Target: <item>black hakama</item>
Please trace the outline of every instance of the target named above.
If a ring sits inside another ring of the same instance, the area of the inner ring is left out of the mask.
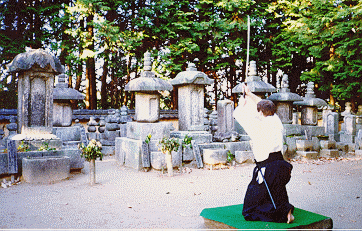
[[[292,165],[284,160],[281,151],[278,152],[270,153],[268,159],[257,163],[257,166],[262,169],[266,181],[276,206],[276,210],[274,207],[266,187],[265,183],[258,172],[258,167],[254,167],[253,177],[247,189],[244,201],[244,205],[242,213],[246,221],[257,221],[276,222],[283,223],[287,222],[287,215],[290,210],[295,208],[289,203],[289,200],[286,189],[286,185],[289,181],[291,176]]]

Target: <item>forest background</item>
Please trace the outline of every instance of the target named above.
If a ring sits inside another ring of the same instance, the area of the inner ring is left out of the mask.
[[[0,108],[16,108],[17,77],[6,72],[6,66],[16,55],[25,51],[27,47],[46,49],[59,58],[69,77],[69,86],[84,93],[87,98],[76,107],[91,109],[119,108],[123,105],[134,108],[134,95],[124,91],[125,85],[131,80],[139,76],[143,67],[143,56],[146,51],[150,51],[153,58],[153,70],[159,78],[172,79],[180,72],[185,70],[189,62],[194,62],[199,70],[205,73],[215,81],[212,87],[206,94],[214,97],[207,97],[206,106],[211,108],[211,100],[230,99],[237,103],[237,96],[230,90],[244,80],[247,52],[247,16],[251,18],[250,60],[257,61],[258,74],[275,87],[280,81],[281,73],[288,74],[291,91],[303,95],[305,82],[314,81],[317,97],[325,99],[329,104],[339,107],[350,101],[354,111],[362,102],[362,1],[354,0],[347,1],[339,0],[275,0],[269,1],[259,0],[88,0],[0,0],[0,74],[1,78],[0,93]],[[162,109],[177,109],[177,89],[171,92],[162,94]]]

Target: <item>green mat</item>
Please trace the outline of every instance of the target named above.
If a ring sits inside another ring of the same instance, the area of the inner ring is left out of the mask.
[[[200,216],[211,220],[220,222],[232,227],[239,229],[287,229],[301,227],[305,226],[328,219],[330,220],[330,224],[332,225],[332,222],[330,218],[325,216],[307,211],[301,209],[295,208],[293,213],[295,220],[292,224],[282,223],[265,222],[259,221],[246,221],[242,215],[243,203],[238,205],[234,205],[222,207],[210,208],[206,208],[201,212]]]

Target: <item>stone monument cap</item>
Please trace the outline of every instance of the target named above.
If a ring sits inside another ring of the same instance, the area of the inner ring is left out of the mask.
[[[67,75],[63,74],[59,74],[61,75],[58,75],[58,83],[56,86],[53,91],[53,99],[56,100],[83,100],[85,96],[83,94],[76,90],[72,88],[68,88],[68,85],[66,79],[67,79]]]
[[[189,63],[187,68],[186,71],[183,71],[177,74],[175,78],[170,81],[172,85],[179,85],[192,84],[205,85],[209,85],[213,84],[214,81],[208,77],[204,72],[198,71],[194,63]]]
[[[324,100],[319,98],[315,98],[314,89],[314,84],[313,82],[309,82],[307,85],[307,92],[304,98],[303,97],[303,101],[299,101],[292,103],[299,106],[314,106],[319,108],[320,107],[324,107],[328,105]]]
[[[272,94],[272,95],[268,97],[269,100],[274,101],[287,101],[291,102],[298,101],[302,101],[303,99],[302,97],[295,93],[291,93],[289,87],[288,75],[284,74],[283,76],[282,85],[280,92]]]
[[[64,72],[64,68],[61,64],[59,59],[46,51],[43,49],[29,49],[28,51],[17,55],[10,64],[7,65],[7,68],[10,73],[23,71],[30,70],[34,65],[38,65],[40,68],[45,69],[48,67],[47,72],[54,72],[55,74],[59,74]]]
[[[125,91],[145,92],[164,91],[169,91],[173,90],[173,86],[167,81],[160,78],[155,77],[155,73],[151,71],[152,67],[151,56],[149,52],[147,51],[144,55],[144,70],[141,74],[141,77],[133,79],[128,83],[127,83],[125,87]]]
[[[276,92],[277,89],[273,86],[272,85],[261,80],[260,76],[257,76],[256,65],[256,61],[250,61],[250,66],[248,75],[246,79],[246,82],[251,92],[255,93],[259,93]],[[232,89],[232,93],[241,93],[243,92],[242,85],[241,83],[240,83]]]

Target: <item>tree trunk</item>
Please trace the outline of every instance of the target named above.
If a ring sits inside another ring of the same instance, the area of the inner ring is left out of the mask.
[[[86,79],[87,77],[88,86],[86,98],[88,101],[88,109],[97,109],[97,97],[96,86],[95,65],[95,58],[93,57],[88,57],[86,61]],[[93,21],[93,15],[91,15],[87,17],[87,29],[90,45],[86,48],[92,51],[94,51],[94,43],[93,36],[94,30],[93,32],[93,27],[91,24]]]
[[[167,166],[168,176],[172,177],[173,176],[173,172],[172,157],[171,152],[167,151],[165,155],[166,164]]]
[[[92,185],[92,186],[96,184],[96,177],[95,173],[96,175],[95,163],[95,159],[91,159],[93,160],[90,160],[89,164],[91,165],[89,165],[90,169],[90,185]]]
[[[105,59],[103,67],[103,72],[101,78],[101,107],[102,109],[106,109],[108,108],[107,99],[107,84],[106,80],[108,75],[109,70],[108,67],[108,58],[109,50],[106,50],[105,52],[107,56]]]

